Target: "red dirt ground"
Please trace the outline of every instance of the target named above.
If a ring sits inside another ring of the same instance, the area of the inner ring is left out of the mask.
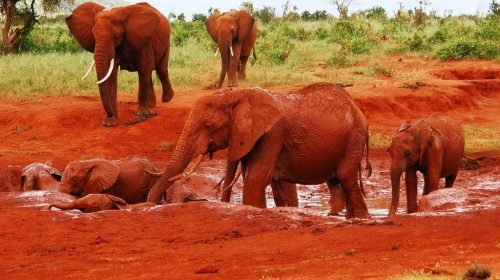
[[[380,218],[370,221],[347,221],[336,217],[327,217],[305,201],[301,201],[301,209],[257,209],[236,203],[200,202],[155,207],[146,211],[108,211],[90,214],[46,210],[42,204],[51,199],[49,195],[22,196],[18,194],[0,193],[0,279],[358,279],[384,279],[388,276],[417,271],[448,275],[461,275],[474,263],[486,264],[491,270],[495,280],[500,278],[500,209],[490,205],[479,205],[464,212],[451,211],[438,214],[401,215],[390,219]],[[69,161],[94,157],[117,159],[132,155],[146,156],[162,168],[168,159],[195,99],[214,91],[194,90],[177,93],[172,102],[157,107],[158,116],[138,125],[107,128],[101,126],[103,111],[98,97],[49,97],[38,102],[3,100],[0,105],[0,170],[13,164],[23,166],[33,162],[50,160],[61,171]],[[464,123],[500,127],[500,64],[489,61],[442,62],[426,59],[389,57],[384,63],[396,71],[424,70],[430,73],[416,89],[402,87],[404,81],[385,77],[368,84],[355,85],[347,89],[355,98],[369,120],[372,132],[392,134],[404,120],[422,117],[436,111],[445,113]],[[484,188],[500,198],[500,153],[496,151],[472,155],[486,157],[479,170],[462,170],[456,183],[457,188]],[[371,157],[375,177],[367,182],[368,196],[381,196],[380,209],[389,205],[389,179],[387,167],[390,163],[389,155],[383,150],[372,150]],[[214,201],[212,187],[222,173],[224,152],[218,152],[214,161],[203,163],[197,174],[181,183]],[[119,96],[119,118],[122,123],[134,117],[136,96]],[[325,188],[317,190],[301,187],[301,199],[314,197],[314,190],[322,193],[321,198],[326,201]],[[298,86],[269,88],[280,93]]]

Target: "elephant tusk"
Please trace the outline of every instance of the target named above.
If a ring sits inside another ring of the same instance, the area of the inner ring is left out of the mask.
[[[234,56],[234,54],[232,46],[230,46],[230,50],[231,56]]]
[[[218,52],[219,52],[219,48],[217,48],[214,54],[214,57],[217,56]]]
[[[114,59],[115,58],[111,59],[110,66],[108,71],[105,77],[96,83],[99,84],[100,84],[106,81],[111,75],[113,71],[114,65]]]
[[[203,158],[204,154],[199,154],[195,161],[194,167],[189,171],[184,173],[182,173],[173,177],[168,180],[169,182],[173,182],[186,177],[193,173],[197,168],[200,164]]]
[[[241,175],[242,173],[242,169],[240,168],[233,181],[224,189],[223,189],[222,193],[223,193],[228,190],[232,188],[237,181]]]
[[[81,79],[82,81],[87,78],[87,77],[90,73],[95,65],[95,61],[94,59],[91,65],[88,69],[84,75]]]
[[[163,172],[154,172],[146,169],[145,172],[146,173],[149,175],[153,176],[154,177],[160,177],[165,173]]]

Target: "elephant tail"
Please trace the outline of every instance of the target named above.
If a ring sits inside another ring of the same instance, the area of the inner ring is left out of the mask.
[[[255,45],[253,48],[253,56],[256,61],[257,59],[256,50],[255,49]]]
[[[358,168],[359,180],[359,187],[360,185],[361,192],[364,198],[366,198],[366,193],[364,189],[362,177],[361,170],[361,163],[360,163]]]
[[[371,164],[369,160],[369,134],[368,127],[367,125],[367,130],[366,145],[366,165],[365,167],[368,171],[368,176],[366,177],[370,177],[372,174],[372,168]]]

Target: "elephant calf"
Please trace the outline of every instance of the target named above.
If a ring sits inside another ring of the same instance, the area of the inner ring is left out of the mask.
[[[152,185],[156,182],[156,177],[149,175],[146,170],[158,172],[157,167],[147,159],[138,157],[130,157],[125,159],[111,161],[103,159],[97,159],[83,160],[70,162],[63,172],[59,191],[77,196],[83,196],[94,193],[105,193],[120,197],[128,203],[135,203],[144,202]]]
[[[42,190],[53,191],[58,190],[61,178],[62,175],[60,171],[51,166],[51,162],[44,163],[33,163],[26,166],[22,171],[21,178],[20,177],[21,189],[23,191]]]
[[[424,185],[423,196],[439,188],[439,182],[440,178],[445,178],[445,188],[451,188],[456,178],[461,162],[464,150],[464,135],[462,127],[454,121],[447,117],[440,114],[434,114],[426,118],[418,120],[413,123],[405,122],[399,129],[393,139],[388,151],[390,152],[392,161],[391,166],[392,200],[389,212],[389,216],[394,216],[397,210],[399,201],[400,183],[400,178],[403,172],[405,172],[405,178],[407,197],[407,208],[409,214],[417,211],[417,177],[416,172],[419,171],[424,175]]]

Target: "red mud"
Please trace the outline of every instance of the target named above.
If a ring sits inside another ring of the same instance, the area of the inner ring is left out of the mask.
[[[479,206],[462,213],[454,212],[406,215],[360,223],[322,215],[315,206],[304,200],[317,196],[326,201],[326,188],[310,188],[300,186],[301,209],[261,209],[215,202],[198,202],[155,207],[146,211],[110,211],[88,214],[44,210],[46,203],[53,198],[46,193],[29,197],[5,193],[0,195],[0,279],[282,279],[384,279],[388,276],[423,270],[442,274],[461,275],[473,263],[485,263],[492,271],[493,277],[500,276],[500,210],[493,205],[480,204],[484,200],[471,199]],[[54,167],[62,170],[69,161],[94,157],[117,159],[132,155],[146,156],[162,168],[168,159],[195,99],[214,91],[194,90],[176,93],[172,103],[158,105],[158,116],[138,125],[107,128],[101,126],[103,111],[98,97],[53,97],[43,99],[39,102],[2,100],[0,107],[0,171],[11,165],[24,166],[33,162],[52,161]],[[410,58],[400,61],[392,56],[386,63],[396,71],[408,71],[417,67],[430,73],[416,89],[402,87],[403,81],[395,79],[382,79],[373,84],[356,85],[348,89],[368,117],[372,132],[393,134],[403,120],[423,117],[435,111],[446,113],[461,122],[500,127],[500,84],[498,63],[481,61],[447,62]],[[500,173],[500,153],[496,151],[473,156],[486,156],[478,170],[462,170],[454,186],[469,193],[490,189],[498,196]],[[390,185],[387,167],[390,163],[389,155],[383,150],[375,150],[370,153],[375,175],[366,185],[370,207],[380,209],[388,206]],[[180,183],[211,200],[216,200],[211,188],[222,175],[224,152],[218,152],[213,162],[204,162],[195,175]],[[136,96],[119,96],[119,122],[134,118]],[[285,92],[298,86],[270,89],[279,92]]]

